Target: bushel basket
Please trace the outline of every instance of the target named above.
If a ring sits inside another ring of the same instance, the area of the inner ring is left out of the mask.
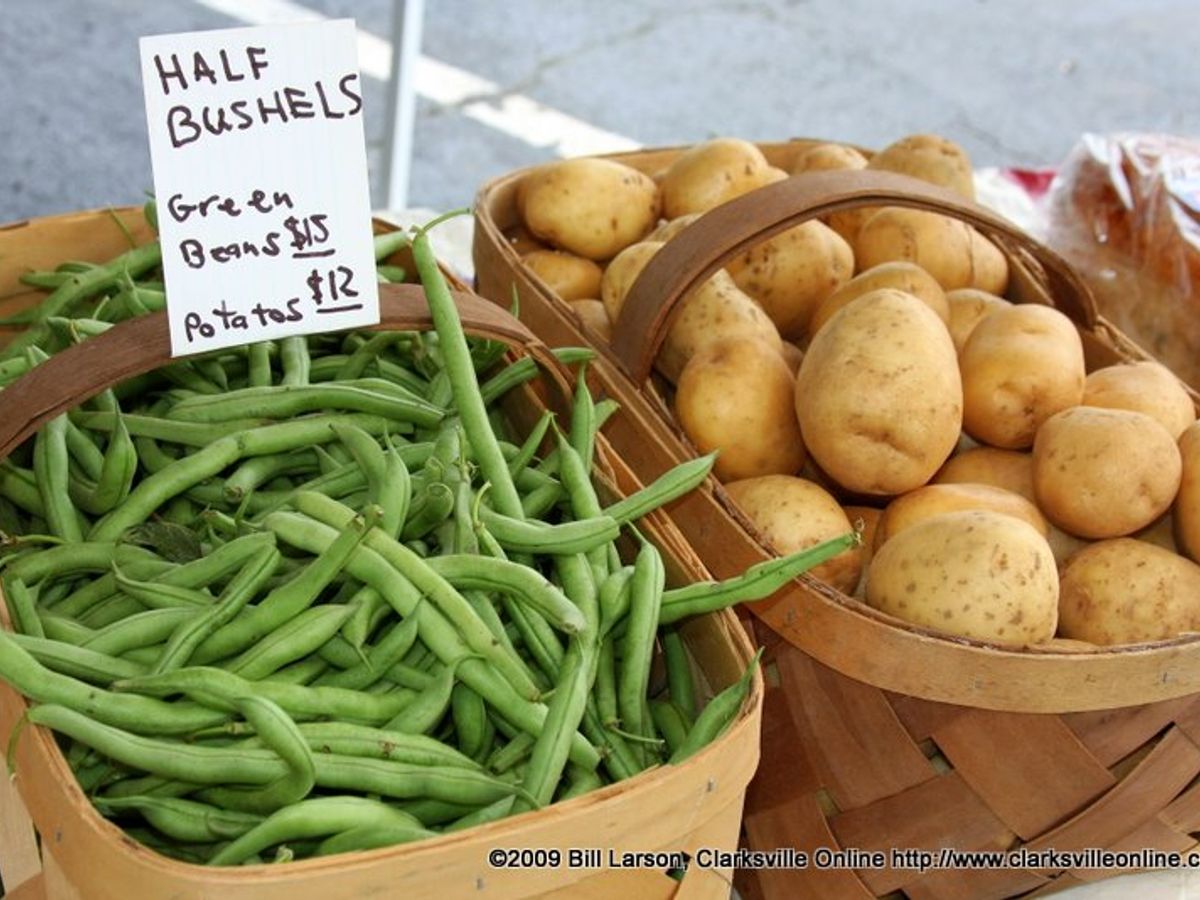
[[[880,850],[1083,849],[1190,849],[1200,822],[1200,638],[1195,636],[1080,653],[1002,647],[947,636],[899,621],[806,576],[751,608],[754,631],[773,659],[764,706],[763,759],[747,800],[743,840],[754,849],[848,850],[849,868],[738,871],[737,884],[748,897],[882,897],[896,891],[913,898],[998,898],[1054,890],[1120,873],[1112,869],[948,869],[854,865],[854,852]],[[727,261],[766,238],[814,217],[862,206],[908,206],[952,216],[971,224],[1002,249],[1010,268],[1008,300],[1054,306],[1071,318],[1081,335],[1088,369],[1148,356],[1101,317],[1081,279],[1062,259],[998,216],[936,186],[890,173],[858,171],[807,174],[771,184],[707,212],[654,255],[628,293],[608,346],[521,264],[504,233],[519,221],[513,204],[519,171],[485,185],[477,196],[475,260],[478,290],[499,303],[518,291],[522,317],[541,338],[554,345],[589,338],[603,350],[590,375],[623,406],[605,433],[640,478],[648,478],[695,453],[675,423],[650,367],[678,303]],[[709,569],[722,578],[773,554],[712,478],[707,485],[667,509]],[[657,150],[611,157],[650,174],[660,171],[680,150]],[[761,146],[771,164],[785,167],[811,141]]]

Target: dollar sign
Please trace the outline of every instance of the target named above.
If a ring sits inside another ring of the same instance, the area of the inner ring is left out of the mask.
[[[319,305],[323,302],[323,298],[321,289],[323,281],[323,276],[315,267],[306,279],[306,283],[312,292],[312,300]]]
[[[288,216],[284,222],[284,226],[292,235],[291,245],[297,250],[302,250],[311,242],[304,231],[300,229],[300,221],[294,216]]]

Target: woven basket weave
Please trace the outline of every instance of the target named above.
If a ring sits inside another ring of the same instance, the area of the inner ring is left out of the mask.
[[[1191,849],[1200,826],[1200,790],[1191,787],[1200,770],[1200,732],[1190,726],[1200,686],[1200,641],[1193,637],[1087,653],[1007,649],[939,635],[888,617],[810,578],[803,578],[753,608],[753,632],[771,648],[774,664],[764,708],[763,760],[747,801],[744,840],[750,848],[849,849],[1137,848]],[[1090,369],[1146,355],[1097,314],[1087,289],[1066,262],[995,215],[933,186],[886,173],[838,172],[791,177],[712,210],[657,252],[631,290],[596,378],[626,407],[607,434],[642,477],[691,452],[650,376],[651,364],[678,302],[737,252],[806,219],[857,206],[907,205],[967,220],[995,242],[1010,261],[1012,301],[1054,305],[1076,322]],[[1118,874],[1116,870],[927,871],[865,868],[739,872],[739,884],[748,896],[880,897],[900,889],[910,897],[1009,897]],[[595,334],[573,325],[569,309],[528,277],[502,235],[515,213],[501,204],[519,173],[483,187],[477,206],[476,267],[480,292],[501,301],[518,285],[523,314],[544,340],[562,342]],[[771,553],[715,484],[671,510],[674,519],[713,572],[725,576]],[[647,172],[659,171],[670,157],[656,152],[615,157]]]

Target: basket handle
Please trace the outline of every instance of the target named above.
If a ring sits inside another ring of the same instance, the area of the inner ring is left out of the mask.
[[[1020,259],[1040,278],[1055,306],[1084,328],[1093,329],[1098,317],[1092,293],[1071,266],[1058,255],[1000,216],[944,188],[906,176],[885,172],[857,170],[807,173],[767,185],[706,212],[653,255],[629,291],[613,330],[612,350],[635,384],[644,384],[681,300],[737,255],[768,238],[812,218],[864,206],[905,206],[946,215],[969,223],[1011,255]]]
[[[124,380],[172,362],[166,312],[160,312],[124,321],[111,329],[54,355],[0,392],[0,459],[4,458],[51,419]],[[501,308],[472,294],[452,292],[464,329],[472,335],[497,340],[525,350],[547,371],[564,397],[570,398],[570,389],[564,367],[527,327]],[[379,284],[381,322],[367,330],[429,330],[434,327],[422,287],[414,284]]]

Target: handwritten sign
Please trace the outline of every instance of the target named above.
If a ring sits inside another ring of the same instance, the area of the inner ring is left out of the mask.
[[[379,322],[355,25],[350,19],[323,22],[142,37],[140,49],[173,356],[287,336],[351,328]]]

